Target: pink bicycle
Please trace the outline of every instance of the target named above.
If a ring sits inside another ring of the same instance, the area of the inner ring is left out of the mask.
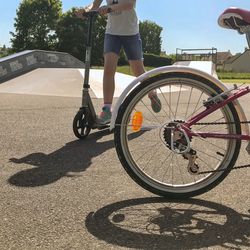
[[[159,195],[174,198],[184,198],[201,194],[215,187],[227,176],[234,166],[239,154],[242,140],[250,141],[250,137],[246,117],[237,99],[249,93],[249,86],[234,87],[228,90],[218,79],[201,71],[182,66],[171,66],[155,69],[142,75],[133,82],[119,99],[114,111],[110,127],[115,129],[115,139],[116,149],[120,160],[127,173],[141,186],[151,192]],[[240,34],[245,34],[250,48],[250,11],[236,8],[228,8],[219,18],[219,24],[223,27],[237,30]],[[162,104],[161,111],[155,114],[151,109],[148,93],[153,90],[157,91]],[[250,147],[246,147],[249,154]]]

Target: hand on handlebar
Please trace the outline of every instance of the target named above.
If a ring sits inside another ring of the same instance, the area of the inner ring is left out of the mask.
[[[76,16],[77,17],[82,19],[86,19],[86,16],[84,16],[85,13],[89,11],[89,9],[87,8],[79,8],[81,9],[76,9],[74,12],[74,13]]]
[[[100,14],[101,15],[106,15],[112,11],[112,9],[110,7],[106,6],[101,6],[98,10],[98,11]]]
[[[103,6],[101,7],[97,10],[92,10],[88,8],[84,8],[76,9],[74,12],[75,16],[79,18],[84,19],[88,18],[89,14],[94,14],[99,13],[101,15],[105,15],[113,11],[112,10],[110,7],[106,6]]]

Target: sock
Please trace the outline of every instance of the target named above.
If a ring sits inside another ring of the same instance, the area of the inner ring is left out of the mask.
[[[103,107],[104,107],[110,110],[111,111],[112,104],[110,103],[106,103],[108,104],[104,103]]]
[[[154,90],[150,91],[150,93],[149,91],[148,96],[150,99],[157,95],[157,92]]]

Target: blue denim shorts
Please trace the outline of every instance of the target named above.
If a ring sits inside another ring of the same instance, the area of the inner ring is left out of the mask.
[[[140,36],[140,34],[133,35],[127,36],[113,35],[109,34],[105,34],[104,45],[104,54],[107,53],[112,52],[118,55],[119,56],[122,47],[123,47],[128,60],[143,60],[142,43]]]

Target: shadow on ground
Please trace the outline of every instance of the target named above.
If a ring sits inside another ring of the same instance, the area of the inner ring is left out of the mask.
[[[75,177],[74,173],[84,172],[92,163],[92,158],[96,157],[100,155],[114,146],[113,139],[111,140],[98,142],[98,140],[110,133],[108,129],[94,133],[90,134],[88,138],[82,141],[80,140],[76,140],[68,143],[61,148],[49,154],[45,154],[40,152],[30,154],[24,157],[19,159],[15,158],[10,159],[10,161],[16,164],[28,164],[34,167],[19,172],[15,174],[8,179],[9,183],[16,186],[27,187],[33,187],[38,186],[47,185],[56,181],[65,176],[70,177]]]
[[[57,181],[63,177],[77,177],[73,173],[77,173],[85,171],[92,163],[92,159],[99,156],[108,150],[114,147],[114,140],[97,141],[103,137],[108,135],[111,132],[107,129],[90,134],[85,140],[76,140],[68,143],[61,148],[49,154],[45,154],[40,152],[30,154],[20,159],[12,158],[9,161],[16,164],[28,164],[34,167],[19,172],[10,177],[8,181],[11,185],[22,187],[33,187],[47,185]],[[146,131],[140,131],[134,133],[129,136],[128,140],[132,140],[143,134]]]
[[[127,200],[108,205],[95,212],[91,212],[86,218],[85,225],[88,231],[97,238],[117,246],[139,249],[196,249],[219,246],[231,249],[250,249],[250,214],[241,214],[230,208],[216,203],[202,200],[194,199],[183,201],[169,201],[162,198],[153,197],[151,198],[146,198]]]

